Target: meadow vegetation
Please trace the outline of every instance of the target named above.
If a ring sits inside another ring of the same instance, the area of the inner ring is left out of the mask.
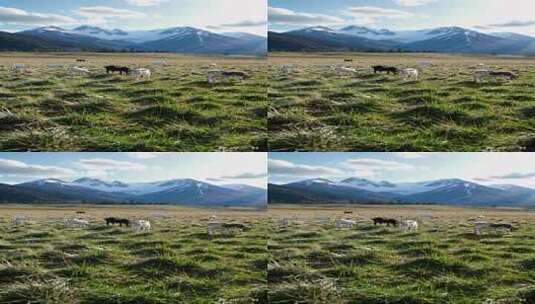
[[[267,108],[265,59],[246,58],[188,56],[169,54],[61,54],[1,53],[0,61],[0,150],[5,151],[247,151],[267,151]],[[151,80],[136,80],[135,77],[116,74],[106,74],[105,65],[113,65],[150,68],[154,74]],[[207,84],[205,72],[213,68],[232,71],[242,71],[251,77],[244,81],[225,79],[213,84]],[[88,76],[73,76],[68,73],[68,66],[78,66],[88,68],[92,73]],[[19,73],[11,73],[13,64],[26,64],[26,71]],[[81,57],[87,62],[75,62]]]
[[[266,303],[267,293],[267,255],[265,225],[265,212],[245,209],[198,209],[174,207],[69,206],[2,206],[0,213],[0,303],[48,303],[52,304],[91,303],[117,304],[134,303],[158,304],[162,303],[235,304]],[[243,223],[250,228],[240,234],[208,236],[206,232],[206,223],[212,215],[216,215],[218,221]],[[106,226],[103,217],[111,216],[150,219],[153,228],[152,232],[136,233],[129,228],[116,226]],[[66,226],[63,219],[81,217],[92,222],[89,228]],[[29,220],[23,225],[16,226],[11,223],[12,217],[25,215]],[[81,215],[75,213],[81,210],[87,213]]]
[[[486,151],[535,151],[535,59],[525,58],[503,58],[488,56],[463,56],[432,54],[383,54],[323,53],[311,54],[289,53],[269,53],[269,151]],[[512,82],[489,80],[479,84],[473,81],[473,72],[481,68],[513,72],[520,77]],[[402,68],[419,68],[420,80],[405,81],[397,75],[374,74],[371,67],[380,64]],[[332,67],[338,65],[356,69],[358,73],[337,74]],[[284,72],[283,66],[291,66],[288,73]]]
[[[269,260],[268,269],[269,303],[278,304],[302,303],[315,304],[325,303],[340,304],[358,303],[375,304],[500,303],[535,303],[535,213],[521,210],[473,209],[451,207],[403,206],[343,206],[335,207],[285,206],[270,207],[269,214],[268,242]],[[418,220],[420,226],[417,232],[402,232],[397,228],[373,225],[371,218],[376,216]],[[480,236],[474,234],[473,221],[512,222],[518,229],[509,234],[487,233]],[[335,228],[334,223],[326,224],[320,222],[326,218],[351,218],[357,221],[356,228]],[[290,219],[288,226],[281,223],[283,218]],[[354,214],[343,213],[349,210]]]

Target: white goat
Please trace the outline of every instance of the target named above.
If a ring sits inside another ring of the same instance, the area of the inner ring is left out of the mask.
[[[74,66],[75,67],[70,67],[68,71],[70,75],[87,75],[91,72],[88,69],[84,68],[82,68]]]
[[[418,230],[418,222],[413,220],[404,220],[400,221],[400,229],[404,231],[409,231],[413,230],[414,231]]]
[[[135,69],[131,70],[131,74],[135,76],[137,80],[144,78],[151,79],[152,74],[151,70],[144,68],[137,68],[139,69]]]
[[[399,72],[400,76],[402,76],[405,80],[412,79],[418,80],[419,78],[419,72],[417,69],[411,68],[407,68],[405,69],[401,69]]]
[[[335,224],[336,228],[352,228],[356,226],[356,221],[352,220],[344,219],[336,219]]]
[[[136,232],[150,231],[152,228],[150,221],[146,220],[134,220],[132,226],[133,230]]]

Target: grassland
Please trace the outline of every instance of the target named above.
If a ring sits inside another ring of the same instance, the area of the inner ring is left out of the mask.
[[[269,206],[269,238],[268,242],[269,260],[268,268],[269,302],[274,304],[293,303],[319,304],[324,303],[338,304],[355,303],[361,304],[486,303],[535,303],[535,213],[511,209],[471,209],[429,206],[341,206],[335,207],[285,206]],[[510,221],[520,228],[507,235],[491,233],[478,236],[473,233],[473,220]],[[418,231],[405,233],[395,228],[375,227],[370,219],[379,216],[419,220],[420,227]],[[333,219],[350,217],[357,221],[357,228],[336,229],[333,224],[319,224],[318,219],[326,217]],[[292,219],[287,227],[280,222],[283,218]],[[350,210],[354,214],[343,214]]]
[[[197,57],[168,54],[61,54],[0,53],[0,150],[5,151],[238,151],[267,151],[267,125],[266,67],[264,59],[217,57]],[[216,63],[218,69],[243,71],[251,77],[243,82],[236,80],[226,80],[213,84],[207,84],[205,73],[212,63]],[[110,64],[123,66],[150,68],[154,74],[152,79],[137,81],[134,77],[106,74],[103,67]],[[74,65],[88,68],[92,73],[88,76],[69,76],[67,68]],[[13,64],[26,64],[28,71],[21,74],[12,74],[11,69]],[[87,59],[86,63],[76,63],[77,58]],[[155,64],[163,60],[167,65]]]
[[[310,54],[271,53],[269,59],[269,151],[535,151],[535,59],[427,54]],[[474,83],[472,75],[480,63],[491,69],[516,72],[520,77],[512,82],[490,80],[480,84]],[[419,68],[422,75],[420,81],[404,81],[398,76],[373,73],[371,66],[378,64]],[[358,73],[338,76],[332,68],[333,64],[354,68]],[[287,75],[282,69],[282,65],[294,65]],[[425,67],[419,63],[428,61],[433,64]],[[343,62],[347,58],[351,58],[354,62]]]
[[[235,304],[266,303],[267,292],[266,271],[267,260],[265,224],[265,212],[242,209],[196,209],[154,206],[146,207],[94,206],[39,206],[5,205],[0,207],[0,303],[45,303],[49,304],[94,303],[124,304],[133,303],[172,303]],[[219,221],[244,223],[251,228],[241,234],[207,236],[206,231],[206,222],[211,215],[216,215]],[[154,231],[146,233],[135,233],[127,228],[106,226],[102,219],[108,216],[150,219]],[[81,216],[92,223],[89,228],[67,227],[62,219],[80,216],[76,211],[87,212]],[[21,226],[11,225],[12,216],[27,216],[32,221]]]

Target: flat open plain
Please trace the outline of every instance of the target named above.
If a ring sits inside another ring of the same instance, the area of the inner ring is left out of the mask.
[[[267,151],[267,119],[266,72],[265,59],[248,57],[200,56],[190,56],[170,54],[109,53],[0,53],[0,150],[7,151],[187,151]],[[149,68],[153,74],[150,80],[115,74],[106,74],[106,65],[126,66],[132,68]],[[206,71],[211,69],[245,72],[249,76],[246,80],[226,79],[209,85],[206,80]],[[71,65],[90,69],[90,75],[69,75],[68,70]],[[24,71],[17,73],[10,71],[14,65],[24,65]],[[82,58],[87,62],[75,62]]]
[[[496,57],[490,56],[463,56],[434,54],[362,53],[269,53],[269,151],[479,151],[535,151],[535,58]],[[418,68],[420,73],[420,80],[404,80],[397,75],[375,74],[372,69],[373,65],[386,65],[401,68]],[[481,83],[476,83],[473,78],[474,70],[487,69],[499,71],[510,71],[518,75],[518,79],[511,81],[488,79]],[[356,73],[336,73],[333,66],[341,66],[355,69]],[[284,71],[284,66],[288,66],[290,71]]]
[[[245,209],[203,209],[168,206],[103,206],[1,205],[0,210],[0,303],[115,303],[209,303],[235,304],[266,303],[267,291],[266,273],[267,257],[265,221],[266,211]],[[108,216],[150,220],[153,231],[137,233],[130,228],[106,225],[103,219]],[[206,224],[214,214],[219,222],[245,224],[248,228],[241,233],[208,235]],[[90,221],[89,227],[74,227],[66,224],[64,219],[81,218]],[[27,219],[23,225],[13,225],[12,218],[23,217]]]
[[[270,205],[269,212],[268,239],[269,261],[268,268],[269,302],[274,304],[307,303],[330,303],[337,304],[362,303],[369,304],[402,303],[406,304],[423,303],[535,303],[535,212],[518,209],[490,209],[429,206],[354,206]],[[403,232],[398,228],[373,225],[371,219],[376,216],[417,220],[419,224],[419,231]],[[490,232],[479,236],[474,233],[474,221],[505,222],[511,223],[518,228],[509,234]],[[353,228],[335,228],[334,220],[342,218],[354,219],[358,224]]]

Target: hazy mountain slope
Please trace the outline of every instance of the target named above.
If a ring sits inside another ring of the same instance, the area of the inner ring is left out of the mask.
[[[67,203],[136,203],[159,204],[202,205],[221,206],[231,205],[236,206],[265,206],[267,199],[267,190],[245,185],[218,186],[191,179],[180,179],[157,182],[128,184],[116,181],[108,182],[92,178],[82,178],[71,182],[55,179],[43,179],[10,186],[2,185],[3,192],[0,196],[0,202],[19,202],[23,203],[42,202]]]
[[[45,39],[37,37],[8,33],[4,32],[0,32],[0,51],[24,51],[47,50],[52,51],[61,49],[64,47],[54,43]]]
[[[513,186],[486,186],[458,179],[449,179],[411,183],[405,183],[375,182],[364,179],[354,178],[349,178],[339,182],[335,182],[322,179],[312,179],[281,185],[276,185],[269,189],[269,203],[380,203],[435,204],[487,206],[491,205],[510,206],[535,206],[535,189]]]
[[[392,51],[397,50],[421,52],[468,53],[497,54],[506,54],[535,55],[535,37],[510,33],[484,33],[460,27],[442,27],[429,29],[406,31],[393,31],[385,29],[371,29],[366,27],[350,25],[337,30],[321,26],[309,27],[302,29],[290,31],[283,33],[270,33],[270,40],[275,44],[269,48],[274,51],[326,51]]]

